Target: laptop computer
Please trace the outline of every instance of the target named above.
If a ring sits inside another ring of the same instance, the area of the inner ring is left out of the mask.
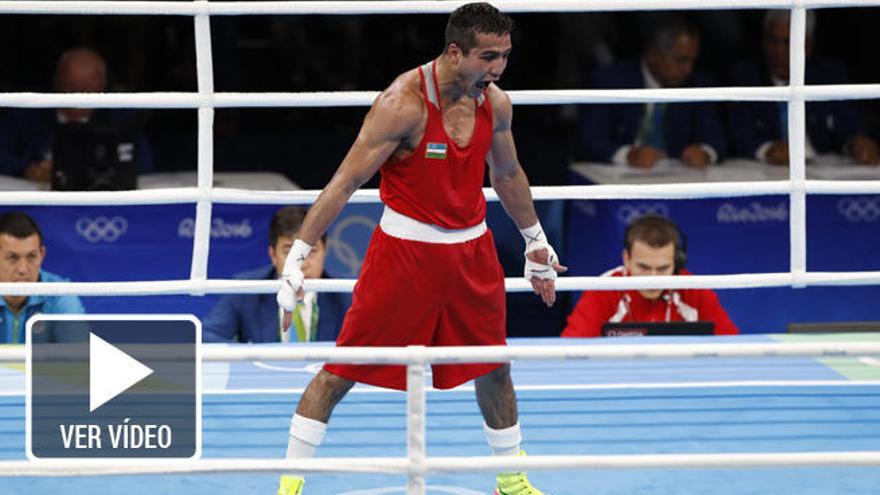
[[[52,149],[53,169],[52,190],[79,191],[124,190],[137,189],[137,168],[135,158],[138,153],[136,135],[132,126],[118,123],[67,123],[56,125]]]
[[[714,335],[714,323],[710,321],[684,322],[629,322],[607,323],[602,326],[602,335],[606,337],[654,336],[689,336],[710,335]]]

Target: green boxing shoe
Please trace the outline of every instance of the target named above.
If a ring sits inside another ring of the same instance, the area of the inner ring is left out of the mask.
[[[304,482],[304,478],[299,476],[281,476],[277,495],[301,495]]]
[[[492,495],[545,495],[545,493],[535,488],[530,482],[524,472],[513,472],[515,473],[499,474],[496,478],[496,488]],[[520,451],[520,456],[526,456],[525,451]]]

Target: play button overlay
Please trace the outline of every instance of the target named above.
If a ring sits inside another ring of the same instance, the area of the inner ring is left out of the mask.
[[[96,409],[153,373],[153,370],[94,334],[90,332],[89,369],[90,378],[89,385],[90,407],[88,411],[92,412]]]
[[[77,458],[193,458],[200,456],[201,414],[199,348],[201,330],[199,321],[192,315],[36,315],[27,322],[27,373],[26,434],[27,456],[32,459]]]

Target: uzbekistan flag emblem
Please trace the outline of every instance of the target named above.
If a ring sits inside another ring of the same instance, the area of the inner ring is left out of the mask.
[[[447,145],[444,143],[432,143],[428,142],[426,148],[425,158],[430,159],[446,159],[447,155]]]

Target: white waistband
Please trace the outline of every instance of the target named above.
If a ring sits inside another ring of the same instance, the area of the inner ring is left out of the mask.
[[[401,239],[440,244],[451,244],[462,243],[482,236],[488,230],[484,219],[480,224],[468,228],[451,230],[442,228],[438,226],[421,222],[399,213],[386,206],[380,221],[380,227],[387,234]]]

